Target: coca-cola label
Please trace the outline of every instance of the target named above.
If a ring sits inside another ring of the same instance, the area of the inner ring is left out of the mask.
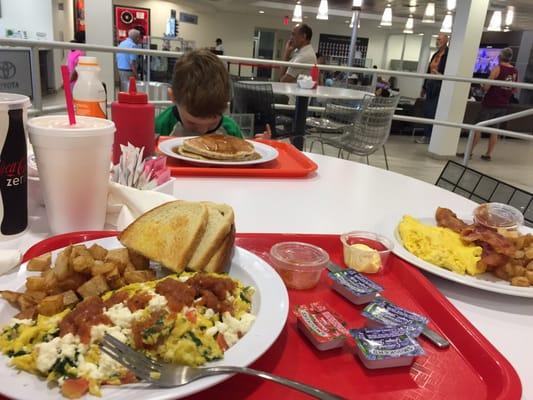
[[[27,191],[27,155],[26,140],[24,126],[24,109],[16,109],[0,113],[0,192],[1,196],[0,213],[0,236],[8,236],[18,234],[26,229],[28,222]]]

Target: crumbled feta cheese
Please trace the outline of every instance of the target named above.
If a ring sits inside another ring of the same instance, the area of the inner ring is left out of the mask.
[[[116,362],[107,355],[105,353],[101,353],[98,365],[94,363],[88,362],[82,357],[80,357],[80,362],[78,368],[78,374],[82,376],[97,380],[103,380],[108,379],[118,372],[124,370],[124,369],[120,364]]]
[[[122,328],[119,326],[112,326],[102,324],[91,326],[91,343],[96,341],[100,341],[103,337],[105,333],[107,333],[119,340],[125,343],[127,341],[127,337],[131,334],[131,329],[127,328]]]
[[[245,313],[238,319],[234,318],[229,312],[225,312],[222,316],[222,322],[216,321],[215,326],[219,332],[223,334],[226,342],[230,347],[236,343],[239,339],[239,333],[241,336],[249,331],[252,325],[255,320],[255,316],[249,313]]]
[[[151,312],[158,311],[166,307],[167,305],[167,300],[165,297],[158,294],[154,293],[148,304],[147,309]]]
[[[214,327],[211,327],[207,329],[206,329],[205,333],[210,336],[214,336],[218,331],[218,328],[216,326],[212,326]]]
[[[68,358],[74,361],[76,351],[81,352],[84,350],[84,345],[80,343],[79,338],[70,333],[62,337],[57,337],[50,341],[37,344],[35,347],[37,350],[36,366],[38,370],[44,373],[48,372],[57,360],[61,358]]]
[[[209,319],[211,319],[215,314],[214,310],[210,308],[207,308],[204,313],[204,316]]]
[[[122,328],[130,328],[132,321],[132,314],[128,307],[122,303],[118,303],[113,306],[105,311],[104,314],[109,317],[114,324]]]

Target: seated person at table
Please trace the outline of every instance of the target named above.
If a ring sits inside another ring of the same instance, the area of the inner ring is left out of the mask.
[[[155,132],[161,135],[186,136],[201,135],[217,131],[241,138],[243,137],[239,127],[233,119],[223,115],[227,107],[230,97],[229,76],[223,64],[216,55],[207,50],[199,50],[190,52],[179,58],[175,65],[171,88],[169,92],[169,96],[175,104],[162,112],[155,119]]]
[[[169,96],[175,104],[162,112],[155,118],[155,132],[160,135],[167,136],[190,136],[201,135],[216,132],[222,132],[235,137],[243,138],[240,128],[234,120],[223,114],[227,107],[230,98],[229,75],[224,65],[219,58],[208,50],[204,49],[189,52],[177,60],[174,70],[171,88],[169,91]],[[271,135],[267,125],[265,133],[256,135],[256,138],[269,139]]]

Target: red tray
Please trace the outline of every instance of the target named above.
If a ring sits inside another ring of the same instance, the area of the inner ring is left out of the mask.
[[[323,352],[316,350],[296,328],[294,315],[290,312],[287,324],[275,343],[252,367],[277,374],[331,391],[349,399],[433,400],[440,399],[520,399],[522,390],[519,378],[512,366],[424,276],[419,270],[395,256],[391,256],[385,272],[372,278],[385,287],[384,295],[398,304],[429,316],[432,322],[430,326],[445,335],[452,344],[449,349],[439,350],[424,339],[420,340],[427,355],[417,359],[412,366],[381,370],[368,370],[344,348]],[[191,397],[195,400],[222,399],[309,399],[306,396],[282,386],[245,376],[237,375],[219,385]],[[267,258],[268,252],[273,243],[290,240],[302,241],[317,245],[327,250],[333,261],[342,264],[342,250],[338,235],[256,234],[237,234],[236,243],[263,258]],[[330,289],[330,283],[325,271],[318,286],[311,290],[301,291],[289,290],[291,311],[295,305],[320,299],[333,306],[347,321],[350,327],[362,327],[365,321],[359,314],[363,307],[353,305]],[[32,247],[24,256],[25,260],[69,244],[117,234],[113,232],[84,232],[57,236],[45,240]]]
[[[172,176],[228,176],[280,178],[298,178],[305,177],[316,170],[318,166],[295,147],[288,143],[271,140],[256,140],[271,146],[277,149],[279,154],[276,159],[266,163],[240,167],[218,167],[198,166],[171,157],[167,157],[167,166],[171,171]],[[160,137],[159,142],[166,140],[172,139],[172,137]]]

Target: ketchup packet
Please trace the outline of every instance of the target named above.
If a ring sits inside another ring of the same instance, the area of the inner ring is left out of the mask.
[[[350,338],[350,333],[345,327],[345,322],[333,311],[325,304],[320,302],[314,302],[307,305],[300,305],[296,307],[294,312],[297,318],[297,326],[304,334],[315,346],[318,350],[327,350],[342,347],[346,338]]]

